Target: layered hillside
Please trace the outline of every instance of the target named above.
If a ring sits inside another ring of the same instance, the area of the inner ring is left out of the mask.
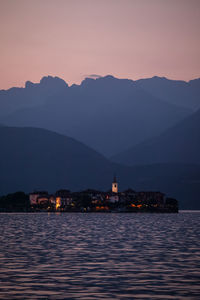
[[[142,166],[127,167],[112,163],[92,149],[73,139],[44,129],[28,128],[14,128],[0,127],[0,195],[21,190],[27,192],[40,189],[54,192],[58,189],[65,188],[75,191],[79,191],[83,189],[92,188],[103,190],[110,190],[114,172],[119,180],[119,188],[121,191],[129,187],[138,191],[147,190],[162,191],[167,195],[178,199],[180,203],[180,208],[195,209],[200,209],[199,195],[200,193],[200,166],[188,164],[158,164]]]
[[[167,128],[175,124],[187,116],[191,113],[190,109],[178,106],[164,101],[142,89],[132,80],[114,78],[113,76],[108,76],[96,79],[86,79],[79,85],[74,85],[70,87],[62,80],[58,78],[44,77],[39,84],[27,83],[25,88],[17,89],[17,88],[0,92],[0,122],[10,126],[29,126],[49,129],[72,137],[86,144],[104,155],[109,156],[124,150],[134,145],[160,133]]]
[[[100,181],[100,176],[104,176],[108,173],[112,176],[111,164],[104,157],[88,147],[73,139],[47,130],[35,128],[26,128],[0,127],[0,141],[1,145],[0,150],[0,188],[1,192],[20,190],[30,191],[33,189],[45,189],[54,190],[60,187],[68,186],[73,189],[78,189],[87,188],[88,185],[97,186]]]
[[[185,107],[189,108],[195,111],[200,108],[200,78],[192,80],[188,82],[179,80],[170,80],[164,77],[155,76],[151,78],[136,80],[135,83],[138,87],[143,89],[154,96],[169,103],[174,104],[178,106]]]
[[[132,147],[129,149],[117,155],[112,157],[112,160],[116,162],[121,163],[128,165],[143,164],[166,163],[187,163],[200,164],[200,109],[198,111],[175,126],[165,131],[165,132],[158,136]]]

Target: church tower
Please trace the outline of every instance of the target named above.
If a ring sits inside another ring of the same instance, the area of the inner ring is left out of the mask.
[[[112,192],[114,193],[118,193],[118,185],[117,180],[115,175],[114,178],[112,185]]]

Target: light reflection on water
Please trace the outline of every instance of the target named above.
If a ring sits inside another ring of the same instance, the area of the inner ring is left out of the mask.
[[[39,213],[35,214],[0,214],[0,299],[147,299],[200,299],[200,213],[192,213],[188,212],[176,214],[83,214],[76,213],[52,214]]]

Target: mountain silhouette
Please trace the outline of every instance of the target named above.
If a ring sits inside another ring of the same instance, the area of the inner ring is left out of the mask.
[[[74,191],[79,191],[83,189],[92,188],[103,190],[110,189],[114,173],[116,173],[119,180],[119,187],[121,191],[129,187],[138,191],[145,190],[159,190],[165,193],[169,196],[177,198],[180,203],[180,207],[186,209],[200,209],[199,197],[200,189],[200,166],[189,164],[158,164],[143,166],[128,167],[113,163],[95,151],[81,143],[71,138],[47,130],[36,128],[25,128],[4,127],[0,127],[0,141],[1,145],[0,150],[0,195],[21,190],[28,192],[39,189],[46,190],[53,192],[61,188],[67,188]]]
[[[189,163],[200,164],[200,130],[200,110],[199,110],[193,114],[189,117],[185,119],[178,124],[162,133],[162,134],[137,145],[117,155],[112,157],[112,160],[121,163],[129,165],[142,164],[166,163],[170,163],[174,162],[179,163]]]
[[[31,190],[35,188],[44,189],[42,188],[50,189],[68,185],[71,189],[87,188],[89,183],[93,186],[97,183],[98,185],[97,171],[104,176],[108,172],[111,165],[106,158],[79,142],[73,139],[47,130],[36,128],[26,128],[0,127],[0,136],[1,146],[0,148],[1,190],[20,189]]]
[[[61,79],[48,76],[42,79],[39,84],[27,83],[25,88],[16,88],[5,91],[0,91],[0,122],[6,125],[13,126],[29,126],[49,129],[65,135],[70,136],[86,144],[104,155],[109,156],[120,152],[147,139],[159,134],[168,128],[174,125],[192,112],[189,108],[181,107],[163,100],[139,87],[137,82],[126,79],[118,79],[110,75],[96,79],[87,78],[79,85],[73,85],[70,87]]]
[[[170,80],[164,77],[155,76],[147,79],[141,79],[134,82],[139,87],[150,93],[156,97],[165,101],[169,103],[177,105],[183,107],[183,106],[194,110],[194,111],[200,108],[200,97],[199,99],[200,91],[200,78],[188,82],[177,80]]]

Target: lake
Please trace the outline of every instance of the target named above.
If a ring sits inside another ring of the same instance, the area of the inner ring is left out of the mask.
[[[0,299],[200,299],[200,212],[181,212],[177,214],[144,214],[84,213],[4,213],[0,213]]]

